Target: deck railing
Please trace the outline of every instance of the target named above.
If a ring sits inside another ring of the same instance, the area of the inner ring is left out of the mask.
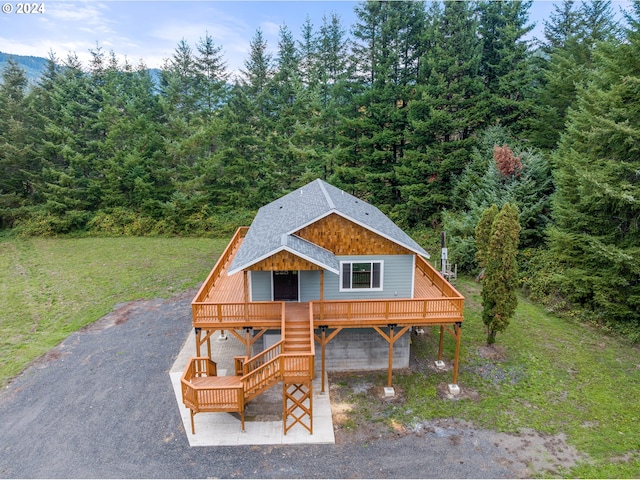
[[[354,301],[350,300],[338,301],[310,302],[315,325],[321,325],[325,322],[335,326],[370,326],[374,324],[405,323],[414,321],[417,325],[432,320],[434,324],[446,319],[462,321],[462,315],[464,299],[441,298],[443,299],[419,299]]]
[[[452,299],[465,299],[439,272],[420,255],[416,255],[416,267],[422,274],[430,280],[433,285],[441,291],[443,296]]]
[[[203,302],[210,291],[215,282],[224,271],[227,264],[236,251],[238,243],[245,237],[249,227],[239,227],[236,231],[234,235],[214,266],[214,267],[194,298],[194,302]]]
[[[200,323],[228,323],[235,322],[247,324],[253,324],[252,326],[256,327],[264,325],[272,326],[275,321],[277,327],[281,319],[282,311],[282,302],[262,302],[240,303],[218,303],[192,302],[193,318],[193,324],[195,328]]]

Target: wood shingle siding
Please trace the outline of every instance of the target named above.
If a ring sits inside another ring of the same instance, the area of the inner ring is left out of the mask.
[[[302,238],[318,245],[332,252],[336,255],[399,255],[412,253],[407,249],[335,213],[327,216],[308,226],[297,231],[296,234]]]

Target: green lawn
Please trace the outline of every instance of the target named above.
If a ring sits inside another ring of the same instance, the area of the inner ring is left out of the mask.
[[[467,420],[479,427],[511,432],[530,427],[542,433],[565,433],[570,444],[589,456],[589,461],[564,474],[571,477],[640,477],[640,349],[580,324],[551,316],[540,307],[521,299],[516,315],[506,332],[498,335],[496,343],[505,358],[491,359],[477,354],[486,342],[480,314],[480,285],[470,280],[461,278],[456,287],[466,296],[459,379],[463,391],[474,392],[474,396],[456,401],[438,398],[437,387],[450,380],[450,373],[436,374],[432,372],[396,373],[393,380],[406,394],[406,402],[380,411],[372,411],[370,395],[364,393],[354,400],[360,405],[360,415],[379,416],[376,421],[409,424],[421,420],[452,417]],[[116,304],[141,298],[168,297],[196,286],[203,281],[228,241],[224,240],[181,238],[110,238],[44,239],[0,239],[0,384],[4,385],[36,358],[45,353],[72,332],[108,313]],[[437,351],[437,334],[433,332],[412,345],[417,356],[430,362]],[[452,358],[453,341],[447,340],[445,358]]]
[[[196,286],[204,280],[227,243],[227,240],[188,238],[123,238],[91,238],[69,239],[46,238],[6,239],[0,241],[0,386],[19,373],[33,360],[45,353],[71,333],[105,315],[118,303],[144,298],[167,297]]]
[[[394,375],[394,383],[402,388],[406,396],[405,403],[372,412],[371,398],[366,394],[352,400],[358,405],[351,423],[357,425],[357,416],[365,413],[391,425],[400,423],[409,426],[423,420],[442,418],[457,418],[467,420],[479,427],[513,433],[529,428],[548,434],[565,433],[569,443],[588,456],[590,460],[563,474],[570,477],[640,478],[640,350],[617,338],[609,337],[584,325],[549,315],[544,309],[521,298],[516,314],[507,330],[497,336],[497,349],[503,357],[492,359],[478,353],[486,344],[486,334],[481,318],[480,285],[471,280],[461,279],[456,286],[466,298],[461,350],[459,383],[462,389],[474,394],[456,401],[438,398],[437,388],[450,380],[450,373],[435,374],[430,370]],[[412,348],[419,358],[430,362],[436,358],[438,336],[435,328],[422,339],[414,338]],[[445,359],[453,358],[454,341],[446,340]]]

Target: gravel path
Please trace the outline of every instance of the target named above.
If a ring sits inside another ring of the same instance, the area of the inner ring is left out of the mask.
[[[179,415],[168,372],[190,329],[191,316],[190,301],[195,293],[190,291],[169,300],[158,299],[120,305],[111,313],[92,325],[74,334],[30,367],[0,393],[0,478],[249,478],[509,478],[529,476],[530,457],[513,442],[488,431],[475,430],[461,423],[443,421],[413,434],[345,444],[253,447],[189,447]]]

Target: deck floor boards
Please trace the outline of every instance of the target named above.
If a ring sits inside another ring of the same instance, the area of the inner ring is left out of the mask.
[[[228,271],[230,265],[242,241],[241,240],[225,266],[221,274],[207,294],[206,298],[206,302],[211,303],[242,303],[245,301],[244,294],[244,275],[242,271],[229,276]],[[442,293],[436,286],[432,285],[431,281],[416,267],[415,271],[414,294],[414,298],[426,298],[431,299],[444,297]]]

